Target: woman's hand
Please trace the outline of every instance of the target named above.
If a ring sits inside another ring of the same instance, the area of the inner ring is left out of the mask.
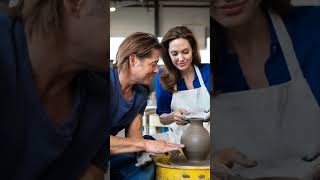
[[[186,125],[188,122],[182,119],[183,115],[186,115],[190,113],[186,110],[181,108],[171,113],[171,114],[173,121],[174,122],[178,125]]]
[[[222,150],[215,153],[213,157],[213,170],[212,174],[218,178],[222,179],[226,179],[226,177],[230,176],[230,171],[234,165],[234,164],[238,164],[239,165],[248,168],[257,166],[257,162],[253,160],[251,160],[245,155],[236,149],[234,148],[228,148]]]

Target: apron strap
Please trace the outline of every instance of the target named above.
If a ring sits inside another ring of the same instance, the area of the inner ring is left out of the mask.
[[[299,77],[303,76],[303,74],[298,61],[293,45],[292,40],[290,37],[288,32],[283,21],[280,16],[275,13],[274,11],[270,10],[269,9],[269,14],[271,18],[276,34],[282,50],[284,57],[286,61],[291,78],[293,80]]]
[[[200,71],[198,67],[199,66],[194,65],[195,71],[196,73],[201,86],[201,87],[205,87],[205,85]]]

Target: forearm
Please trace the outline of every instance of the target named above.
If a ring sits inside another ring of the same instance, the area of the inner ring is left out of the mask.
[[[173,117],[172,113],[167,114],[169,113],[164,113],[162,114],[161,114],[159,118],[160,118],[160,122],[165,125],[168,125],[173,123],[174,121],[174,115]]]
[[[127,136],[128,138],[133,139],[144,139],[141,132],[129,132]]]
[[[141,114],[139,114],[134,120],[129,127],[127,131],[128,133],[127,132],[127,137],[135,139],[143,139],[142,133],[142,129],[141,129],[142,127],[143,119]]]
[[[114,136],[110,136],[110,154],[113,155],[124,153],[136,152],[145,151],[146,149],[146,147],[145,140],[141,138],[127,138]]]

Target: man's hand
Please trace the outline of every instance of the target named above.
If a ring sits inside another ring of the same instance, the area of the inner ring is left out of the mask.
[[[184,147],[184,145],[182,144],[173,144],[166,141],[160,140],[145,140],[145,144],[146,152],[157,154],[159,154],[168,152],[176,150],[180,150],[179,149]]]

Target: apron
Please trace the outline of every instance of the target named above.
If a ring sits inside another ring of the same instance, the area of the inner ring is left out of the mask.
[[[180,108],[186,109],[188,112],[192,113],[196,113],[203,112],[209,109],[210,107],[210,95],[208,91],[205,86],[202,76],[198,67],[194,66],[198,79],[200,83],[200,87],[198,88],[188,90],[180,91],[173,93],[172,97],[171,106],[171,110],[174,111]],[[169,142],[174,143],[179,143],[180,145],[180,140],[183,133],[190,125],[189,124],[185,125],[178,125],[175,123],[173,123],[169,125]],[[208,122],[204,122],[204,126],[210,133],[210,123]]]
[[[239,175],[250,178],[277,176],[304,177],[312,171],[314,164],[319,163],[319,158],[312,162],[306,162],[302,160],[303,157],[316,151],[316,148],[320,141],[320,110],[316,100],[307,82],[304,77],[295,53],[291,39],[281,18],[273,12],[269,12],[286,62],[291,78],[289,82],[273,86],[267,88],[255,89],[240,92],[220,94],[213,99],[214,106],[212,110],[214,115],[214,124],[213,128],[214,134],[212,143],[215,150],[219,150],[229,147],[234,147],[252,159],[258,161],[258,166],[251,168],[244,168],[239,166],[232,169],[233,173]]]

